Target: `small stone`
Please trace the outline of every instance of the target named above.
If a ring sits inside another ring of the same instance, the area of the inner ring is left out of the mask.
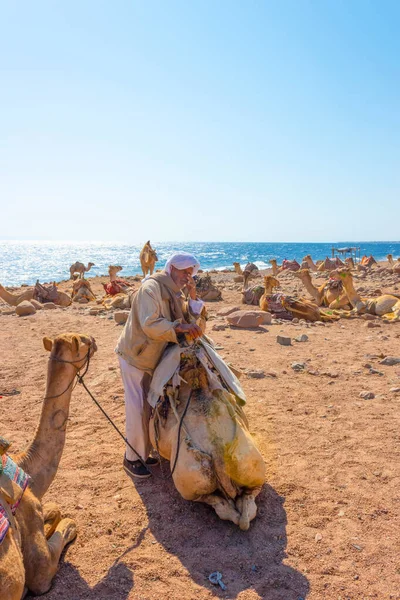
[[[399,364],[400,364],[400,358],[395,357],[391,356],[388,356],[384,358],[384,359],[380,361],[380,364],[387,366],[393,366]]]
[[[375,394],[373,392],[369,391],[362,391],[359,395],[359,397],[364,399],[367,400],[375,398]]]
[[[212,330],[215,331],[223,331],[227,329],[227,325],[223,324],[215,324],[212,326]]]
[[[305,363],[295,362],[293,363],[292,363],[291,367],[294,371],[298,371],[299,372],[304,370],[306,366]]]
[[[366,328],[380,328],[381,326],[380,324],[374,321],[367,321],[367,323],[365,325]]]
[[[51,302],[47,302],[43,304],[43,309],[46,310],[53,310],[58,308],[58,307],[55,303]]]
[[[258,379],[263,378],[266,376],[265,371],[261,370],[247,370],[246,373],[248,377]]]
[[[23,301],[15,307],[15,311],[18,316],[28,316],[36,313],[36,310],[34,306],[28,301]]]
[[[88,313],[90,315],[98,315],[101,310],[100,308],[94,308],[94,307],[90,309]]]
[[[307,335],[306,334],[302,334],[302,335],[295,338],[295,341],[298,342],[307,342],[309,339]]]
[[[83,510],[84,508],[84,506],[80,504],[77,504],[75,507],[75,509],[79,510]]]
[[[30,300],[30,302],[33,306],[34,306],[36,310],[41,310],[43,309],[43,305],[38,301],[34,299]]]
[[[290,346],[291,344],[291,338],[289,337],[282,336],[278,335],[276,339],[277,343],[284,346]]]
[[[377,370],[371,367],[369,370],[369,373],[372,374],[376,374],[383,377],[384,373]]]
[[[389,391],[393,393],[400,393],[400,387],[391,387]]]
[[[130,311],[126,310],[123,310],[119,311],[115,311],[114,314],[114,319],[117,324],[125,324],[128,318],[129,314]]]
[[[315,541],[318,542],[322,540],[322,535],[321,533],[317,533],[315,536]]]

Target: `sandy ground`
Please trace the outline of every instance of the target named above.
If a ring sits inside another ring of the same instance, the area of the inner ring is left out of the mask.
[[[389,390],[400,387],[400,366],[384,366],[379,363],[383,355],[400,356],[400,323],[369,322],[361,318],[324,325],[277,323],[255,330],[228,329],[213,332],[213,326],[222,321],[215,315],[222,306],[240,304],[240,294],[230,274],[214,276],[223,290],[224,301],[207,305],[211,316],[207,329],[226,359],[243,370],[262,369],[266,375],[258,380],[245,375],[241,380],[248,398],[247,411],[251,430],[267,463],[267,483],[258,499],[258,514],[248,532],[242,532],[231,523],[221,522],[210,507],[182,500],[170,481],[155,477],[134,485],[121,470],[124,445],[82,388],[76,387],[72,398],[66,444],[58,474],[45,499],[57,502],[65,515],[75,518],[80,531],[76,541],[67,550],[46,600],[121,600],[237,598],[241,600],[400,599],[399,392]],[[0,432],[13,442],[13,451],[21,449],[30,441],[38,421],[46,382],[47,356],[41,338],[67,331],[85,332],[95,336],[98,347],[85,382],[119,426],[124,427],[123,389],[113,348],[121,331],[110,313],[91,317],[86,305],[39,312],[29,317],[1,314]],[[366,292],[399,290],[400,278],[388,275],[385,270],[376,269],[365,278],[354,282]],[[309,341],[285,347],[276,343],[277,334],[293,337],[306,333]],[[281,277],[283,290],[307,293],[289,275]],[[208,574],[221,571],[226,591],[209,583]],[[292,370],[294,361],[307,364],[302,373]],[[367,401],[359,396],[362,391],[372,391],[376,397]],[[91,280],[99,298],[102,290],[99,278]],[[168,463],[163,462],[164,475],[168,474]]]

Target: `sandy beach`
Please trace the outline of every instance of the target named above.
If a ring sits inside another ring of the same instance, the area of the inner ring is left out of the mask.
[[[76,541],[68,547],[46,600],[125,600],[234,598],[240,600],[339,600],[400,599],[399,405],[400,401],[400,364],[389,366],[380,363],[387,356],[400,357],[400,325],[381,318],[342,319],[334,323],[273,322],[253,330],[232,328],[218,312],[224,307],[241,305],[240,284],[234,283],[234,273],[214,273],[213,280],[222,291],[223,301],[206,303],[209,315],[208,331],[225,359],[243,372],[241,381],[247,397],[246,411],[251,429],[267,465],[267,482],[257,500],[258,514],[247,533],[219,519],[210,507],[182,500],[168,477],[169,465],[164,461],[154,477],[134,485],[122,470],[124,444],[80,385],[72,396],[66,444],[56,479],[45,499],[58,503],[63,513],[77,520],[79,531]],[[88,314],[94,303],[40,311],[31,316],[19,317],[0,299],[1,397],[0,432],[13,442],[12,452],[23,449],[33,436],[39,418],[46,379],[48,356],[41,339],[67,331],[85,332],[95,337],[98,348],[85,378],[86,384],[118,426],[124,430],[123,388],[114,348],[121,330],[110,311]],[[400,276],[389,272],[387,263],[382,263],[365,273],[354,273],[355,286],[366,296],[389,292],[400,294]],[[283,292],[309,297],[300,282],[290,274],[279,275]],[[88,278],[96,295],[100,300],[107,277]],[[221,572],[226,591],[209,583],[208,576],[215,571]],[[276,342],[277,335],[290,337],[293,344],[284,347]],[[70,292],[71,281],[62,281],[59,289]],[[309,338],[303,343],[294,340],[304,333]],[[369,400],[361,397],[362,392],[371,392]],[[293,364],[303,363],[299,371]]]

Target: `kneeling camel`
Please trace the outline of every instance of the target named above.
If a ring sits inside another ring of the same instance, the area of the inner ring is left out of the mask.
[[[53,503],[42,504],[41,499],[50,486],[55,477],[64,447],[71,394],[74,380],[78,370],[85,366],[89,358],[97,349],[93,338],[80,334],[64,333],[53,339],[47,338],[43,340],[45,348],[50,351],[46,391],[39,424],[32,442],[25,452],[11,457],[17,466],[31,477],[30,483],[23,493],[14,515],[9,503],[15,499],[8,483],[0,486],[0,506],[5,509],[6,517],[10,525],[0,546],[0,598],[7,600],[21,600],[26,588],[34,594],[43,594],[49,590],[63,549],[76,537],[77,531],[75,522],[68,518],[62,518],[59,508]],[[3,455],[0,459],[4,461],[7,455]]]

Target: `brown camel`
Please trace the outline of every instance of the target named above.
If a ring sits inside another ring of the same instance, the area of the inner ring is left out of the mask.
[[[35,594],[43,594],[49,590],[63,549],[76,537],[77,531],[75,522],[68,518],[62,518],[59,508],[53,503],[42,504],[41,499],[50,486],[55,477],[64,447],[71,394],[77,370],[85,366],[88,359],[96,350],[96,344],[92,337],[80,334],[66,333],[58,336],[52,340],[46,336],[43,340],[45,349],[50,351],[46,390],[39,424],[32,442],[26,451],[10,458],[26,473],[32,478],[22,497],[14,515],[9,505],[16,497],[16,488],[10,490],[9,479],[5,486],[0,485],[0,504],[5,510],[10,526],[0,547],[0,598],[6,600],[20,600],[24,594],[24,588]]]
[[[320,263],[317,269],[320,272],[327,271],[331,271],[336,269],[345,267],[345,265],[341,259],[337,257],[331,259],[327,256],[326,259]]]
[[[23,301],[28,301],[33,300],[34,288],[29,288],[25,290],[21,293],[16,295],[10,292],[0,284],[0,298],[8,304],[12,306],[16,306]]]
[[[317,266],[314,262],[310,254],[307,254],[303,259],[303,263],[306,263],[307,265],[306,269],[307,268],[311,271],[317,271],[318,267]]]
[[[350,308],[347,296],[343,289],[343,285],[340,285],[341,282],[332,280],[326,282],[317,288],[317,287],[313,285],[310,272],[306,269],[302,269],[292,274],[301,281],[318,306],[324,306],[332,309],[341,308]]]
[[[274,288],[278,288],[280,287],[280,283],[275,277],[266,275],[268,276],[264,276],[264,292],[259,301],[259,305],[263,311],[263,306],[265,306],[266,300],[266,299],[274,293]]]
[[[180,367],[180,385],[174,388],[174,377],[160,390],[165,400],[157,404],[150,422],[150,439],[161,455],[170,461],[173,481],[179,493],[187,500],[209,504],[221,519],[230,520],[243,530],[247,530],[257,511],[255,500],[265,481],[265,464],[249,431],[245,415],[235,396],[227,388],[215,373],[209,353],[215,358],[215,353],[208,344],[197,343],[184,349],[177,348],[171,351],[181,353],[176,360],[176,365]],[[224,381],[233,380],[239,382],[224,362],[225,370]],[[158,378],[157,369],[152,381]],[[162,360],[158,369],[164,368]]]
[[[40,297],[35,297],[35,287],[30,288],[19,294],[15,295],[8,291],[0,284],[0,297],[7,303],[12,306],[16,306],[25,300],[29,301],[33,299],[37,299],[40,301]],[[71,296],[64,292],[57,290],[57,295],[53,300],[56,305],[65,307],[71,305]],[[55,284],[52,285],[55,287]]]
[[[361,260],[361,265],[365,267],[371,267],[375,264],[377,264],[377,262],[371,254],[368,258],[366,255],[364,255]]]
[[[271,290],[271,294],[264,293],[259,302],[261,310],[274,314],[276,318],[281,318],[289,320],[295,318],[304,319],[313,322],[317,321],[330,322],[339,318],[328,311],[321,309],[314,303],[302,298],[301,299],[290,297],[280,293],[273,293],[273,287],[277,287],[278,281],[272,277],[268,276],[264,278],[267,291]]]
[[[400,299],[397,297],[389,294],[385,294],[374,298],[361,298],[354,288],[353,277],[349,270],[337,270],[330,275],[342,281],[348,297],[354,312],[358,314],[366,313],[384,317],[394,320],[400,320]]]
[[[158,260],[157,254],[156,254],[155,250],[151,247],[150,240],[145,244],[140,253],[140,261],[144,278],[149,271],[151,276],[154,271],[155,264]]]
[[[75,272],[79,274],[79,278],[84,278],[86,272],[90,270],[92,266],[95,266],[95,264],[91,262],[89,262],[87,268],[83,263],[76,261],[70,268],[70,279],[74,279]]]
[[[243,273],[239,262],[234,262],[233,264],[235,273],[239,275],[242,275]]]
[[[201,276],[196,278],[196,290],[198,298],[204,301],[220,301],[222,298],[222,294],[220,290],[216,287],[211,278],[210,274],[205,274]]]
[[[276,259],[272,259],[268,261],[271,264],[272,268],[273,276],[276,277],[279,273],[279,267],[278,267]]]
[[[91,285],[88,280],[82,279],[78,279],[73,282],[72,299],[73,302],[86,303],[97,300],[92,291]]]

